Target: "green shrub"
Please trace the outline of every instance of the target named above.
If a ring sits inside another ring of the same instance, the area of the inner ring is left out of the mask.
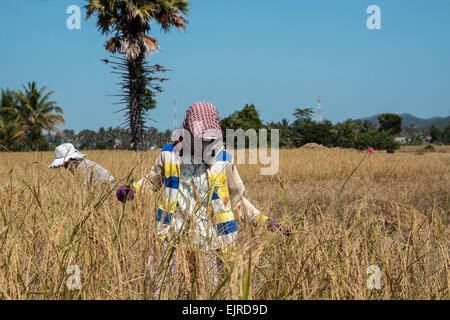
[[[394,136],[385,131],[378,131],[374,129],[369,129],[367,132],[359,134],[355,140],[354,147],[364,146],[362,147],[370,146],[378,150],[384,150],[389,148],[394,149],[400,149],[400,143],[396,142]]]
[[[411,144],[409,145],[422,145],[424,143],[423,138],[421,135],[416,135],[412,137],[409,143]]]

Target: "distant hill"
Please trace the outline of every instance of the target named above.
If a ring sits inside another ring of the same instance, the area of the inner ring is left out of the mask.
[[[398,115],[403,118],[403,127],[407,127],[411,125],[414,125],[420,128],[424,128],[433,125],[440,127],[444,127],[445,125],[450,123],[450,117],[434,117],[427,119],[419,118],[407,113]],[[379,114],[359,119],[362,120],[366,120],[373,123],[378,124],[378,117],[382,114]]]

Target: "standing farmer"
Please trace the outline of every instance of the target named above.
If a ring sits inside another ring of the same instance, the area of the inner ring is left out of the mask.
[[[281,226],[261,213],[252,203],[245,198],[245,188],[230,154],[223,149],[221,124],[219,113],[215,106],[206,102],[199,102],[190,106],[186,112],[182,128],[175,138],[175,142],[165,146],[149,173],[142,179],[131,186],[121,185],[116,194],[117,198],[123,202],[130,199],[144,187],[150,187],[154,192],[163,186],[164,190],[156,215],[157,225],[157,236],[162,240],[170,240],[175,235],[183,233],[188,225],[196,250],[203,252],[228,252],[233,249],[237,238],[237,227],[235,214],[232,210],[231,203],[235,207],[240,218],[247,218],[254,224],[265,225],[274,230],[279,229],[288,234],[289,230]]]
[[[59,168],[63,166],[64,168],[69,170],[73,174],[79,172],[86,178],[85,182],[88,183],[92,180],[93,185],[101,182],[106,183],[113,183],[115,179],[107,170],[95,162],[85,159],[86,155],[80,152],[70,143],[65,143],[58,146],[55,151],[55,160],[50,164],[49,168]]]

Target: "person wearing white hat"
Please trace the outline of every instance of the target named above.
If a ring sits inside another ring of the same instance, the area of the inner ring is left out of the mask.
[[[76,150],[72,143],[65,143],[58,146],[55,151],[55,158],[48,168],[59,168],[63,166],[67,169],[73,174],[75,174],[75,171],[80,171],[87,179],[87,181],[91,181],[92,178],[92,184],[96,184],[100,182],[108,183],[112,183],[115,181],[114,176],[105,169],[95,162],[85,159],[86,155]]]

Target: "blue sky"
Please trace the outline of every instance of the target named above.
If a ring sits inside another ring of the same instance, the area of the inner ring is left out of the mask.
[[[277,121],[283,118],[292,119],[293,110],[298,107],[314,107],[318,96],[322,96],[323,117],[334,122],[385,112],[403,113],[408,112],[419,117],[448,116],[450,111],[450,0],[271,0],[192,0],[187,32],[160,33],[158,25],[152,25],[152,35],[158,38],[161,50],[150,58],[150,62],[160,64],[172,70],[167,76],[171,79],[164,84],[164,92],[158,95],[158,108],[149,113],[156,122],[148,123],[160,129],[173,128],[173,99],[177,97],[179,124],[187,107],[193,102],[205,100],[215,104],[223,118],[248,103],[254,103],[264,121]],[[122,121],[115,98],[106,95],[118,93],[117,79],[100,59],[110,56],[103,47],[106,38],[100,35],[95,25],[95,19],[86,22],[83,8],[81,30],[66,29],[67,7],[72,4],[84,6],[85,0],[2,0],[0,7],[0,88],[18,89],[23,82],[34,81],[56,92],[53,97],[63,109],[68,127],[78,131],[84,128],[94,129],[119,125]],[[367,6],[377,4],[381,9],[381,30],[367,30]]]

